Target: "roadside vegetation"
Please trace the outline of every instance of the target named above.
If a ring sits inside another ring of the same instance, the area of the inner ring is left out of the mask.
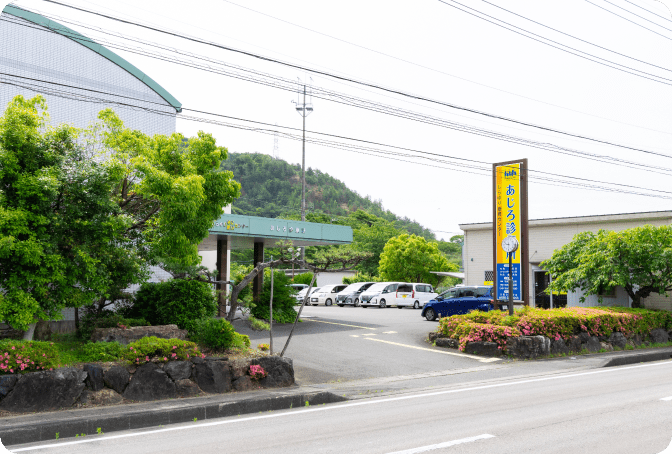
[[[473,311],[467,314],[441,318],[437,331],[445,336],[459,341],[460,350],[464,350],[468,342],[484,341],[497,343],[500,349],[504,349],[509,338],[523,336],[545,336],[552,340],[567,340],[573,336],[583,333],[599,337],[608,337],[615,332],[620,332],[627,338],[637,335],[646,336],[653,329],[661,328],[667,331],[672,329],[672,313],[668,311],[649,310],[639,308],[605,307],[586,308],[576,307],[549,310],[524,307],[510,316],[504,311]]]

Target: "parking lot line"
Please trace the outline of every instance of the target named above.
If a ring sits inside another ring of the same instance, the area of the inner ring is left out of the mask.
[[[331,324],[349,327],[359,328],[362,329],[374,330],[377,328],[366,327],[354,325],[340,323],[323,321],[319,320],[306,320],[312,322]]]
[[[393,342],[380,339],[376,338],[367,337],[366,340],[370,340],[389,344],[403,347],[421,350],[436,353],[461,357],[472,359],[476,360],[480,362],[490,362],[499,361],[499,358],[483,358],[471,355],[460,353],[451,352],[443,351],[421,347]]]

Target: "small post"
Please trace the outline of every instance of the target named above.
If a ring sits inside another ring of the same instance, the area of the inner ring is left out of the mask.
[[[551,289],[550,296],[550,309],[553,309],[553,293]],[[552,283],[552,277],[549,273],[549,283]]]
[[[270,344],[270,355],[273,356],[273,337],[272,333],[273,323],[273,301],[274,279],[274,272],[272,266],[270,268],[271,273],[270,304],[269,328]],[[271,262],[273,262],[273,258],[271,255]]]

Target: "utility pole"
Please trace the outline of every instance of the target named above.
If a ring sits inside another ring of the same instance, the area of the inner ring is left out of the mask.
[[[274,160],[279,158],[279,143],[278,134],[277,130],[274,133],[274,139],[273,156]],[[277,122],[275,125],[277,129],[277,124]]]
[[[295,109],[303,118],[303,128],[302,151],[302,185],[301,208],[301,221],[305,221],[305,192],[306,188],[305,173],[305,128],[306,118],[313,110],[312,103],[306,103],[306,85],[303,83],[303,98],[302,103],[297,103]],[[301,259],[305,261],[305,248],[301,248]]]

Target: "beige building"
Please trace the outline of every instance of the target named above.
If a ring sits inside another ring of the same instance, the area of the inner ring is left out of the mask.
[[[655,226],[672,225],[672,211],[651,212],[607,215],[529,220],[529,251],[530,273],[528,281],[529,285],[530,305],[538,307],[551,307],[551,298],[543,292],[547,288],[549,276],[538,265],[543,261],[550,258],[554,250],[570,242],[577,233],[585,231],[596,232],[601,229],[618,231],[648,224]],[[463,260],[466,285],[478,285],[491,284],[493,271],[493,223],[461,224],[460,228],[464,231],[464,239]],[[598,306],[598,298],[594,295],[587,296],[585,303],[580,302],[581,293],[570,293],[566,295],[553,295],[553,307],[564,306]],[[603,296],[603,305],[629,306],[632,302],[623,288],[617,288],[613,294]],[[672,296],[653,295],[644,301],[645,307],[672,310]]]

